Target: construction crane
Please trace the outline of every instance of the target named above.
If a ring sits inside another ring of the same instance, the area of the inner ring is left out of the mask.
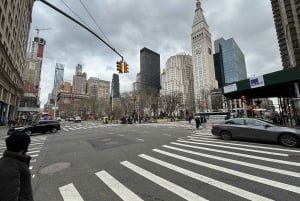
[[[36,37],[38,37],[40,31],[45,30],[49,30],[53,28],[36,28],[34,29],[38,32],[37,33]]]

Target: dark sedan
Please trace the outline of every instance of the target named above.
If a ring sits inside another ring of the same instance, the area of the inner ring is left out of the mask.
[[[60,124],[58,121],[54,120],[41,120],[37,122],[25,125],[21,127],[13,127],[8,130],[8,135],[10,135],[13,131],[17,130],[22,131],[30,135],[34,133],[44,133],[48,132],[55,133],[59,130],[60,130]]]
[[[236,119],[231,119],[224,122],[225,123],[217,124],[213,125],[211,131],[213,135],[218,136],[225,140],[237,139],[256,140],[273,142],[277,142],[285,146],[292,147],[296,147],[300,145],[300,130],[292,128],[280,126],[275,125],[269,122],[263,120],[250,118],[234,118]]]

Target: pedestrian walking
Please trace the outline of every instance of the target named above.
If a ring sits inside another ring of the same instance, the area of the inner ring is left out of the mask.
[[[196,129],[200,129],[199,128],[201,122],[200,121],[200,117],[198,115],[195,119],[196,125]]]
[[[33,201],[32,187],[31,182],[31,174],[29,169],[29,165],[31,157],[26,155],[30,142],[30,136],[22,132],[16,131],[5,139],[6,145],[6,149],[0,161],[0,201]]]

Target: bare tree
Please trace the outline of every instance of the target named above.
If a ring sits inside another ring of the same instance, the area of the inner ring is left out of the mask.
[[[207,89],[201,89],[200,94],[200,103],[199,101],[200,106],[199,104],[200,108],[199,106],[201,112],[205,112],[209,111],[211,107],[210,105],[211,99],[211,95],[209,90]]]
[[[159,102],[160,104],[160,108],[162,112],[166,114],[166,115],[170,117],[171,116],[175,116],[175,112],[179,113],[179,112],[182,108],[181,109],[183,102],[182,93],[178,92],[173,92],[172,94],[168,95],[162,95]]]

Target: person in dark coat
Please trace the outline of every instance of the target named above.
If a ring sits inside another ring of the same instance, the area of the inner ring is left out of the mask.
[[[0,160],[0,201],[33,201],[33,197],[31,181],[31,174],[29,169],[29,165],[31,157],[26,155],[30,142],[30,136],[24,133],[20,132],[15,132],[5,139],[7,149],[3,154],[3,156]]]
[[[196,125],[196,129],[199,129],[200,123],[200,117],[197,116],[195,119]]]

